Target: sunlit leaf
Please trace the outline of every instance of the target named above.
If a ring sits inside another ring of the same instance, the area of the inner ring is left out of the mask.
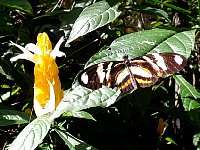
[[[24,128],[17,137],[11,144],[9,147],[9,150],[19,150],[23,149],[34,150],[42,141],[48,132],[50,128],[51,123],[48,118],[44,117],[40,117],[42,118],[37,118]]]
[[[187,58],[189,57],[192,50],[193,50],[195,38],[195,30],[190,31],[186,31],[178,33],[172,30],[160,29],[153,29],[151,30],[147,30],[139,32],[128,34],[121,37],[113,41],[110,46],[110,50],[108,47],[105,47],[96,54],[90,58],[90,59],[85,66],[85,67],[102,62],[109,61],[123,61],[123,56],[126,55],[131,59],[141,56],[147,53],[163,53],[172,52],[181,54]]]
[[[200,93],[188,82],[180,75],[178,75],[174,76],[174,77],[176,81],[180,87],[180,93],[183,105],[183,107],[184,107],[186,111],[191,111],[189,110],[195,109],[200,107]]]
[[[175,141],[171,138],[170,137],[166,137],[165,140],[176,145],[177,145]]]
[[[80,118],[90,119],[95,120],[92,115],[85,111],[76,111],[74,112],[67,112],[64,114],[62,115],[65,116],[70,116]]]
[[[150,52],[153,53],[158,52],[163,52],[163,51],[167,52],[171,52],[178,53],[186,57],[187,59],[190,56],[192,49],[193,51],[195,39],[195,34],[196,30],[188,30],[190,31],[185,31],[178,33],[175,34],[169,38],[168,38],[161,43]]]
[[[84,87],[80,85],[77,83],[78,84],[74,84],[71,91],[70,91],[66,94],[65,95],[63,99],[60,103],[55,111],[51,114],[49,118],[52,120],[55,118],[59,117],[62,113],[73,112],[79,111],[85,109],[92,107],[96,107],[98,106],[103,107],[107,107],[117,101],[120,94],[121,93],[119,89],[116,88],[112,89],[105,86],[104,86],[101,88],[96,90],[92,90]]]
[[[117,11],[118,7],[117,5],[113,6],[111,6],[105,1],[101,1],[96,3],[95,3],[85,8],[81,13],[75,22],[73,26],[67,42],[68,43],[74,40],[79,37],[84,35],[90,32],[107,24],[111,22],[117,18],[120,14],[121,13]]]

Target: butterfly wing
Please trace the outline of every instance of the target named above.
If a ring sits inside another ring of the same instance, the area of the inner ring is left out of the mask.
[[[148,54],[144,56],[141,56],[141,58],[142,58],[152,65],[156,70],[158,78],[159,77],[164,77],[162,76],[172,74],[176,73],[181,70],[185,67],[187,63],[187,59],[183,56],[179,54],[175,53],[155,53],[153,54]]]
[[[155,53],[153,54],[149,54],[139,57],[139,60],[135,60],[131,61],[131,71],[140,87],[145,88],[143,87],[148,87],[156,83],[157,82],[159,77],[162,77],[166,75],[170,75],[176,73],[184,68],[184,67],[187,63],[187,59],[183,56],[179,54],[173,53]]]
[[[144,60],[134,60],[133,62],[132,60],[130,67],[129,67],[138,85],[138,86],[143,88],[148,87],[154,84],[158,81],[159,77],[157,75],[157,71],[153,66],[153,65],[148,62]]]
[[[94,65],[88,68],[82,72],[79,76],[79,83],[84,86],[91,89],[96,89],[101,88],[103,84],[104,85],[112,88],[117,87],[119,87],[122,92],[123,93],[131,90],[134,88],[141,87],[143,88],[148,87],[154,84],[158,81],[159,77],[162,77],[166,75],[173,74],[183,69],[187,62],[186,58],[183,56],[179,54],[173,53],[156,53],[154,54],[149,54],[136,58],[138,59],[130,60],[126,59],[125,61],[121,61],[105,62]]]
[[[104,85],[112,88],[116,87],[115,80],[115,76],[120,73],[124,69],[125,65],[123,62],[124,61],[116,61],[112,62],[109,62],[101,63],[93,65],[88,68],[87,68],[81,73],[80,74],[78,78],[80,84],[84,86],[85,87],[92,89],[97,89],[102,87],[102,85]]]

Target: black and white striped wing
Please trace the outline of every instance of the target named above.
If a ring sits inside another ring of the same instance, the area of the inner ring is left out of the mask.
[[[130,63],[130,69],[134,76],[139,86],[143,88],[148,87],[156,83],[160,77],[162,77],[166,75],[170,75],[176,73],[184,68],[187,62],[186,58],[183,56],[179,54],[173,53],[156,53],[152,54],[148,54],[140,57],[139,58],[138,60],[132,60]]]
[[[187,62],[186,58],[183,56],[179,54],[173,53],[156,53],[154,54],[148,54],[137,58],[133,60],[117,61],[109,62],[105,62],[94,65],[86,69],[80,74],[79,79],[80,84],[88,88],[92,89],[96,89],[101,88],[103,84],[104,85],[112,88],[117,87],[119,87],[122,93],[126,92],[138,87],[142,87],[143,88],[148,87],[156,83],[160,77],[167,75],[173,74],[183,69]]]
[[[87,68],[79,75],[78,79],[80,84],[85,87],[92,89],[97,89],[102,87],[102,85],[104,85],[113,88],[117,86],[115,81],[115,77],[117,76],[124,70],[125,66],[124,62],[122,61],[115,61],[111,62],[105,62],[94,65],[90,66],[92,67]]]

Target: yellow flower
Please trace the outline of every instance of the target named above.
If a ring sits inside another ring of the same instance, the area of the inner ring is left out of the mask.
[[[64,39],[63,40],[63,36],[56,45],[53,51],[52,49],[52,45],[47,34],[45,33],[39,33],[37,37],[37,43],[36,45],[31,43],[27,44],[25,48],[12,42],[10,43],[21,49],[24,53],[19,55],[12,58],[11,57],[11,61],[15,61],[18,59],[26,59],[35,63],[34,72],[35,81],[34,84],[34,108],[35,112],[38,117],[50,112],[54,110],[58,105],[63,97],[63,92],[61,88],[61,85],[58,74],[59,73],[57,63],[56,65],[55,59],[56,57],[60,57],[65,55],[63,52],[59,51],[59,48]]]

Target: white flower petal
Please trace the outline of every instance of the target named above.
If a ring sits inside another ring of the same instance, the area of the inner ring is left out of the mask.
[[[58,42],[51,53],[51,55],[55,60],[56,57],[60,57],[65,56],[65,53],[64,53],[60,51],[59,52],[60,47],[64,40],[64,39],[63,35],[59,40]]]
[[[34,54],[29,51],[25,46],[25,48],[19,45],[14,43],[11,41],[10,40],[11,44],[12,45],[13,45],[17,47],[21,50],[23,51],[23,53],[18,55],[18,56],[13,57],[9,60],[11,61],[15,61],[19,59],[25,59],[30,61],[34,63],[35,62],[34,55]]]
[[[54,51],[54,49],[51,53],[51,56],[55,59],[57,57],[67,56],[64,54],[66,53],[64,53],[60,51]]]
[[[30,61],[34,63],[35,62],[34,55],[29,55],[26,53],[27,54],[24,53],[22,54],[20,54],[16,56],[11,58],[10,61],[17,61],[19,59],[25,59]]]
[[[42,55],[42,53],[38,46],[32,43],[30,43],[26,45],[25,48],[25,49],[38,55]]]

